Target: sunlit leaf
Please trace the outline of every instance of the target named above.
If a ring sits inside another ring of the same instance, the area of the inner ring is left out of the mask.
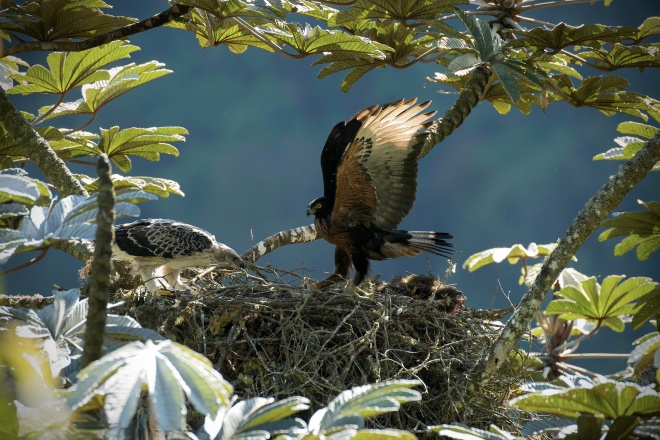
[[[88,0],[51,0],[47,1],[32,1],[17,5],[12,3],[4,7],[0,28],[25,35],[38,41],[51,41],[74,38],[83,39],[98,35],[135,22],[133,18],[114,16],[103,13],[102,9],[111,8],[105,2],[98,0],[92,2]]]
[[[168,179],[144,176],[126,176],[114,174],[112,176],[113,185],[116,190],[129,189],[138,189],[148,193],[154,194],[160,197],[167,198],[171,194],[185,196],[178,183],[172,180]],[[75,175],[82,182],[88,192],[94,192],[98,190],[98,180],[85,175]]]
[[[657,43],[643,46],[632,46],[616,43],[605,50],[593,50],[580,53],[580,57],[586,59],[593,59],[594,64],[604,69],[635,68],[660,67],[660,44]]]
[[[657,320],[660,316],[660,288],[657,288],[640,298],[639,303],[639,309],[633,317],[632,324],[632,328],[635,330],[639,329],[643,324],[655,316]]]
[[[636,347],[630,354],[628,360],[628,364],[634,367],[634,373],[633,377],[637,378],[642,373],[647,369],[656,366],[654,363],[656,356],[660,349],[660,334],[656,332],[645,335],[633,343]]]
[[[609,117],[617,113],[622,113],[638,117],[646,121],[648,117],[645,113],[651,114],[655,117],[658,111],[658,105],[657,101],[640,94],[623,91],[629,84],[624,78],[613,75],[598,77],[587,77],[576,89],[567,75],[556,75],[551,78],[542,80],[548,89],[559,91],[567,102],[576,107],[587,106],[596,108]]]
[[[514,398],[508,402],[510,406],[530,411],[536,411],[576,419],[582,415],[589,414],[615,419],[624,416],[640,416],[657,414],[657,410],[660,406],[660,394],[649,387],[644,388],[632,382],[616,382],[603,379],[603,383],[596,384],[592,387],[557,389],[537,392]]]
[[[520,259],[535,258],[543,257],[549,255],[555,249],[556,244],[537,245],[536,243],[531,243],[526,250],[523,245],[517,244],[507,248],[493,248],[472,255],[463,263],[463,267],[468,269],[471,272],[485,265],[493,263],[499,263],[506,260],[511,264],[516,264]]]
[[[461,440],[522,440],[524,437],[517,436],[493,425],[492,424],[489,432],[481,429],[455,424],[444,424],[442,425],[436,425],[427,427],[429,430],[436,433],[440,436]]]
[[[545,313],[550,314],[559,314],[564,320],[583,319],[588,319],[609,327],[616,331],[620,332],[624,330],[624,324],[621,317],[635,313],[638,307],[633,303],[654,289],[658,285],[649,278],[641,277],[634,277],[624,280],[624,276],[608,276],[603,281],[602,285],[597,284],[595,277],[591,277],[581,282],[579,287],[567,286],[555,294],[562,299],[556,299],[550,302]]]
[[[184,135],[188,134],[187,130],[181,127],[130,128],[121,130],[116,126],[109,129],[101,129],[101,139],[98,145],[99,154],[104,152],[124,173],[131,170],[131,162],[128,155],[141,157],[151,161],[158,161],[161,154],[168,154],[178,156],[178,150],[168,142],[181,142],[185,141]]]
[[[11,201],[20,203],[24,205],[31,206],[37,204],[43,205],[50,203],[52,195],[46,184],[40,180],[27,177],[27,172],[18,168],[10,168],[8,169],[0,170],[0,204],[6,204]]]
[[[643,211],[628,212],[620,213],[613,218],[605,220],[601,223],[601,227],[612,227],[600,234],[598,238],[601,242],[611,238],[627,235],[628,236],[615,246],[614,253],[617,256],[623,255],[637,247],[636,254],[637,258],[641,261],[647,260],[652,254],[660,248],[660,202],[644,202],[638,199],[638,203],[647,209]]]
[[[69,405],[73,410],[87,403],[97,392],[105,395],[105,409],[110,425],[126,429],[130,423],[137,408],[137,403],[142,387],[146,387],[150,400],[153,415],[158,421],[159,427],[164,430],[181,430],[185,424],[186,406],[182,396],[186,395],[197,410],[207,414],[216,414],[221,406],[229,406],[232,388],[213,367],[209,360],[185,346],[168,341],[162,341],[157,344],[147,340],[146,344],[141,342],[133,342],[111,353],[92,363],[80,372],[78,382],[71,388],[66,397]]]
[[[130,45],[122,41],[115,41],[104,45],[80,52],[53,52],[48,55],[47,60],[49,68],[39,65],[32,66],[24,73],[14,74],[11,78],[20,83],[6,92],[10,94],[47,93],[62,94],[82,85],[109,79],[109,72],[101,69],[101,67],[117,60],[129,57],[129,54],[140,49],[136,46]]]
[[[622,27],[606,26],[598,24],[587,24],[575,27],[561,22],[552,29],[535,28],[528,31],[520,30],[511,31],[520,37],[507,43],[509,47],[524,47],[531,50],[543,50],[548,49],[554,52],[557,52],[564,48],[571,46],[586,46],[599,48],[603,42],[617,43],[624,39],[629,38],[637,33],[637,29],[630,27]]]
[[[171,70],[161,68],[165,64],[153,61],[138,66],[133,63],[123,66],[113,68],[103,72],[107,73],[107,78],[89,84],[83,85],[81,91],[84,99],[71,102],[61,103],[43,119],[44,121],[55,117],[76,114],[90,114],[95,113],[102,107],[111,101],[141,85],[170,73]],[[40,115],[50,111],[52,106],[44,106],[39,111]]]
[[[355,26],[360,22],[373,19],[386,20],[390,19],[403,21],[416,20],[433,20],[440,17],[444,13],[452,12],[455,6],[468,4],[468,0],[420,0],[398,1],[393,2],[385,0],[359,0],[350,8],[341,11],[330,17],[328,24],[334,27],[346,26],[350,28]]]

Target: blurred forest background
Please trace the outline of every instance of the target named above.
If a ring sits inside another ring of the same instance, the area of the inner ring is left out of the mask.
[[[164,156],[156,163],[134,158],[131,174],[168,178],[179,182],[186,197],[174,196],[140,205],[143,218],[155,217],[175,219],[202,227],[241,254],[254,243],[276,232],[311,223],[305,215],[307,203],[323,193],[319,154],[333,125],[367,106],[412,97],[433,101],[431,108],[441,115],[456,99],[425,79],[443,69],[433,64],[418,64],[408,70],[376,69],[357,82],[347,94],[340,91],[341,74],[317,81],[318,68],[309,67],[315,58],[296,60],[252,48],[237,57],[225,47],[201,49],[193,35],[169,28],[158,28],[129,39],[142,50],[132,54],[130,62],[160,61],[175,72],[141,87],[110,103],[87,130],[97,132],[99,127],[184,126],[190,133],[185,144],[176,143],[180,157]],[[491,265],[471,274],[460,266],[468,256],[484,249],[536,242],[542,244],[556,241],[588,199],[616,170],[622,162],[592,162],[592,157],[613,147],[617,123],[633,118],[619,115],[610,118],[593,109],[573,108],[561,101],[543,112],[533,107],[531,115],[522,115],[515,109],[503,117],[487,102],[478,106],[464,124],[420,162],[417,200],[410,215],[401,224],[402,229],[447,231],[454,235],[456,272],[448,279],[468,296],[468,306],[478,308],[505,307],[518,301],[526,289],[518,284],[520,265]],[[658,0],[614,1],[611,6],[584,4],[538,10],[533,17],[552,22],[638,26],[645,18],[660,13]],[[85,263],[52,249],[41,263],[0,279],[0,294],[50,294],[54,284],[70,289],[79,285],[77,270]],[[600,244],[595,234],[577,254],[578,262],[570,265],[585,274],[601,278],[611,274],[651,277],[660,281],[660,252],[640,263],[632,252],[622,257],[613,257],[614,239]],[[333,247],[323,240],[281,248],[257,262],[322,279],[333,269]],[[370,274],[388,282],[392,275],[429,272],[442,278],[448,266],[446,258],[421,256],[374,263]],[[629,90],[660,98],[660,72],[649,69],[642,73],[630,70],[615,72],[631,81]],[[618,210],[639,211],[636,200],[659,200],[660,173],[651,173],[627,198]],[[163,0],[143,0],[139,2],[116,2],[111,13],[143,19],[168,7]],[[35,113],[40,106],[53,103],[40,96],[12,96],[12,100],[19,108]],[[611,352],[628,352],[634,335],[618,338],[614,348],[609,330]],[[30,64],[45,63],[45,54],[21,54]],[[9,261],[12,267],[34,256],[22,255]],[[39,176],[35,166],[28,167],[33,178]]]

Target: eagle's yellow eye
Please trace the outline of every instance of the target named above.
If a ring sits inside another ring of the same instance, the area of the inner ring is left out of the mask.
[[[315,206],[315,209],[319,209],[323,206],[322,205],[321,203],[317,203]]]

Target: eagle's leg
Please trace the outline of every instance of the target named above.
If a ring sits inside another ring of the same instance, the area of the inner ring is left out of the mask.
[[[189,291],[192,289],[185,285],[182,281],[180,277],[181,269],[176,269],[166,266],[164,270],[164,278],[167,283],[171,286],[171,290],[178,291]]]
[[[325,279],[314,284],[314,287],[318,289],[322,289],[330,286],[346,278],[351,265],[351,260],[349,254],[337,247],[335,249],[335,268],[333,273]]]
[[[353,281],[353,285],[357,286],[363,281],[367,274],[369,269],[369,260],[365,254],[359,253],[354,253],[352,257],[352,262],[355,269],[355,275]]]

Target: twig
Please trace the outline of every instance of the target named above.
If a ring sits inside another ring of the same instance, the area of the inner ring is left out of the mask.
[[[170,8],[160,13],[139,22],[128,25],[83,41],[76,42],[70,41],[41,41],[29,42],[7,47],[0,51],[0,56],[7,56],[29,51],[80,51],[89,49],[139,33],[161,26],[182,16],[189,12],[192,8],[191,6],[176,4]]]
[[[13,268],[0,272],[0,277],[2,277],[22,269],[36,263],[45,257],[46,254],[50,248],[48,247],[41,250],[41,253],[27,262]]]

